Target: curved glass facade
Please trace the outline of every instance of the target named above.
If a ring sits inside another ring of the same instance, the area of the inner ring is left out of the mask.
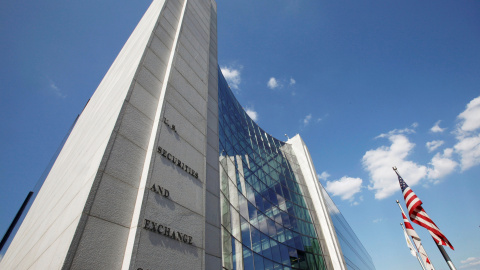
[[[344,258],[348,268],[354,270],[374,270],[375,267],[370,256],[345,219],[329,196],[323,187],[321,187],[327,208],[336,232],[338,240],[342,250]]]
[[[288,144],[274,138],[261,129],[246,113],[234,96],[219,69],[218,101],[219,105],[219,127],[221,202],[223,269],[327,269],[324,254],[320,244],[316,225],[312,222],[311,207],[311,200],[304,194],[305,187],[301,183],[301,178]]]

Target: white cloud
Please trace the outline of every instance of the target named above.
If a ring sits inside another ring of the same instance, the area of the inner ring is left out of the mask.
[[[415,128],[419,125],[415,122],[410,128],[400,129],[396,129],[378,136],[375,138],[387,138],[391,141],[391,146],[383,146],[367,151],[362,158],[362,162],[365,169],[369,173],[371,178],[368,188],[374,191],[376,199],[384,199],[394,194],[399,188],[398,181],[396,175],[392,172],[391,167],[396,166],[409,186],[413,186],[418,184],[422,179],[426,179],[435,183],[441,178],[451,173],[458,167],[463,171],[480,164],[480,97],[477,97],[468,103],[464,112],[458,115],[459,123],[454,133],[458,141],[454,147],[445,149],[441,153],[437,153],[431,160],[428,167],[414,162],[407,159],[416,144],[409,141],[407,134],[415,133]],[[434,151],[443,145],[445,141],[437,140],[435,141],[427,142],[426,146],[430,152]],[[438,132],[445,130],[439,127],[440,121],[438,121],[430,131]],[[456,160],[458,156],[460,159]]]
[[[458,143],[454,146],[455,152],[459,154],[461,159],[461,164],[462,172],[476,165],[480,164],[480,134],[478,130],[480,127],[480,97],[477,97],[468,103],[465,110],[456,117],[460,120],[460,122],[455,132],[457,136]]]
[[[326,181],[330,176],[331,175],[327,172],[326,171],[322,172],[323,173],[317,175],[318,179],[324,180]]]
[[[58,86],[51,80],[49,80],[49,89],[51,93],[52,93],[56,96],[63,99],[64,98],[66,98],[66,96]]]
[[[476,165],[480,164],[480,133],[479,135],[461,138],[458,143],[454,147],[455,151],[461,156],[461,162],[462,172]]]
[[[378,219],[373,220],[373,223],[378,223],[382,221],[382,218],[378,218]]]
[[[374,190],[376,199],[383,199],[392,195],[399,190],[399,184],[396,176],[392,169],[393,165],[397,167],[402,175],[407,181],[410,186],[414,186],[423,178],[427,175],[427,168],[406,159],[416,144],[411,143],[403,133],[411,133],[415,131],[407,130],[398,130],[392,131],[385,135],[391,142],[391,146],[382,146],[376,149],[367,151],[362,159],[363,166],[369,173],[371,177],[369,189]]]
[[[434,126],[430,129],[430,131],[435,133],[439,133],[443,132],[446,128],[441,128],[439,125],[441,121],[442,120],[440,120],[436,122]]]
[[[465,260],[462,260],[461,262],[462,264],[469,263],[471,262],[480,260],[480,258],[470,257]]]
[[[352,178],[347,176],[343,176],[340,180],[332,181],[327,181],[325,189],[334,196],[340,196],[342,200],[348,200],[353,201],[355,194],[361,191],[362,179],[358,178]]]
[[[267,87],[273,90],[273,89],[282,88],[286,85],[288,85],[288,87],[292,87],[296,84],[296,80],[294,78],[290,77],[290,79],[280,78],[270,77],[270,78],[267,83]],[[293,90],[291,94],[294,96],[296,95],[296,92],[294,91]]]
[[[247,114],[252,120],[256,122],[258,119],[258,113],[252,108],[245,108],[245,110]]]
[[[308,114],[303,120],[304,127],[305,125],[306,127],[309,123],[312,117],[312,114]]]
[[[272,77],[271,77],[267,83],[268,88],[273,89],[280,87],[281,87],[281,85],[276,78]]]
[[[460,266],[460,269],[479,269],[477,268],[470,268],[474,266],[479,266],[480,264],[480,257],[470,257],[465,260],[459,261],[464,265]]]
[[[429,152],[431,152],[435,150],[444,144],[444,141],[440,140],[433,140],[435,141],[428,142],[427,141],[426,146]]]
[[[478,97],[470,101],[470,102],[467,106],[466,110],[457,117],[463,121],[461,128],[464,131],[474,131],[480,128],[480,97]]]
[[[221,67],[222,74],[223,74],[228,83],[231,88],[235,89],[239,89],[239,86],[241,82],[241,74],[240,69],[236,69],[231,67]]]
[[[415,130],[413,129],[407,128],[403,129],[395,129],[386,133],[381,134],[376,137],[376,139],[379,138],[388,138],[393,135],[404,134],[410,134],[415,133]],[[418,122],[417,124],[416,122],[411,125],[414,128],[416,128],[418,126]]]
[[[432,167],[433,168],[428,168],[427,174],[429,179],[438,179],[443,177],[451,173],[458,166],[457,162],[451,159],[453,151],[453,149],[452,148],[448,148],[444,150],[443,154],[439,153],[436,154],[432,159],[430,163]]]

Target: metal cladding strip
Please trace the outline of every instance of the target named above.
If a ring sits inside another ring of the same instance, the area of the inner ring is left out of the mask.
[[[335,230],[326,206],[324,197],[323,197],[319,182],[317,178],[316,173],[308,149],[299,135],[297,135],[286,142],[291,144],[294,152],[300,164],[305,164],[300,166],[306,182],[310,196],[314,205],[314,209],[312,209],[318,216],[321,228],[321,232],[324,236],[325,242],[327,246],[326,252],[328,253],[333,269],[345,270],[346,268],[341,249],[337,240]],[[301,158],[304,162],[300,161]]]
[[[130,227],[122,268],[122,270],[128,270],[130,267],[133,250],[135,241],[136,233],[141,212],[142,206],[148,175],[153,154],[156,152],[155,142],[156,136],[160,121],[161,114],[165,97],[166,89],[168,83],[168,79],[173,65],[173,61],[179,37],[188,0],[185,0],[177,27],[174,41],[169,58],[169,59],[163,82],[160,96],[151,133],[141,178],[138,189],[137,197]]]
[[[328,211],[325,206],[325,201],[323,195],[318,186],[319,182],[316,177],[316,173],[312,170],[313,166],[310,156],[309,152],[302,140],[302,144],[305,155],[307,158],[307,160],[311,174],[314,177],[316,190],[321,200],[320,205],[324,215],[330,218],[325,218],[324,221],[329,227],[322,226],[323,233],[327,233],[330,235],[330,239],[337,239],[335,232],[335,229],[331,221]],[[335,269],[339,268],[341,269],[345,269],[345,265],[343,261],[342,251],[338,244],[338,241],[328,241],[326,237],[326,240],[329,250],[333,247],[335,250],[335,254],[332,254],[332,252],[329,252]]]

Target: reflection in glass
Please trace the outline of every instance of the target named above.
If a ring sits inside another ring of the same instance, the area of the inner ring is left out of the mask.
[[[219,152],[222,222],[223,269],[325,269],[324,254],[318,241],[318,233],[312,221],[303,191],[306,187],[300,187],[300,170],[291,151],[291,146],[274,138],[262,130],[245,112],[233,95],[219,69]]]

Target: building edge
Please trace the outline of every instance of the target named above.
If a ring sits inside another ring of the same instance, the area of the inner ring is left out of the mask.
[[[78,233],[78,225],[85,221],[84,210],[93,184],[105,155],[111,142],[112,134],[117,123],[116,119],[121,112],[139,63],[143,57],[144,51],[149,39],[148,33],[152,31],[154,26],[152,22],[161,11],[160,0],[152,3],[112,64],[79,118],[50,172],[43,186],[19,230],[11,244],[1,263],[2,267],[11,268],[35,268],[38,263],[45,265],[42,258],[49,258],[48,268],[60,268],[67,256],[67,250],[71,250],[72,241]],[[72,173],[76,173],[68,191],[62,188],[62,179],[72,179]],[[99,115],[98,110],[104,110],[103,114]],[[21,246],[32,248],[19,248]]]
[[[342,270],[346,270],[347,268],[337,235],[327,208],[314,165],[313,164],[308,148],[299,134],[298,134],[288,140],[287,143],[291,145],[297,159],[305,181],[307,188],[306,192],[308,192],[314,205],[314,212],[320,224],[320,228],[327,251],[330,258],[329,262],[331,263],[328,269]]]

